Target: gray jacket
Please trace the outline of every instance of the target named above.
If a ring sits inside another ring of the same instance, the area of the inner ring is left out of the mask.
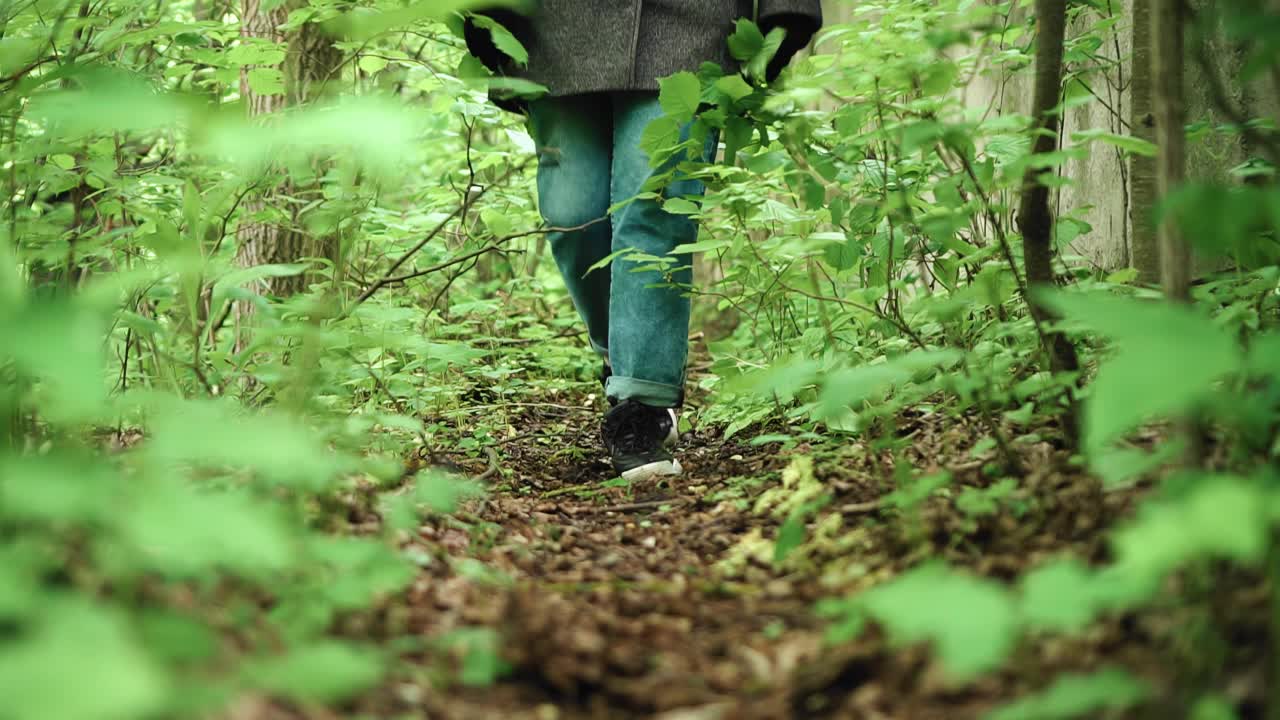
[[[704,61],[715,62],[728,72],[737,68],[726,44],[738,18],[755,18],[765,32],[779,26],[787,28],[787,37],[769,71],[775,76],[797,51],[805,47],[822,23],[820,0],[543,0],[529,18],[507,10],[486,12],[516,35],[530,53],[527,69],[514,68],[493,46],[488,32],[467,24],[466,38],[471,52],[496,73],[521,77],[548,87],[552,97],[597,92],[658,89],[658,79],[684,70],[696,71]]]

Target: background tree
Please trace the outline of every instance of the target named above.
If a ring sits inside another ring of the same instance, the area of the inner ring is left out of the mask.
[[[1185,175],[1185,151],[1184,28],[1185,8],[1182,0],[1152,0],[1151,28],[1153,93],[1153,105],[1158,149],[1157,156],[1157,186],[1160,198],[1168,198],[1183,182]],[[1180,301],[1189,301],[1191,262],[1190,251],[1174,219],[1167,212],[1158,226],[1162,282],[1169,298]]]
[[[1131,262],[1139,274],[1139,280],[1146,283],[1159,283],[1161,276],[1159,249],[1154,220],[1156,189],[1156,161],[1152,156],[1134,152],[1130,157],[1130,186]],[[1133,0],[1131,18],[1132,61],[1131,65],[1129,126],[1133,136],[1149,142],[1155,142],[1155,125],[1151,102],[1151,0]]]
[[[1058,106],[1061,93],[1066,11],[1066,0],[1036,0],[1037,42],[1032,115],[1035,119],[1033,154],[1045,155],[1057,149],[1061,118]],[[1031,167],[1024,173],[1018,218],[1023,237],[1025,271],[1028,288],[1033,294],[1028,299],[1032,312],[1043,327],[1052,315],[1034,296],[1035,289],[1055,286],[1053,230],[1053,218],[1049,204],[1050,187],[1043,179],[1053,171]],[[1045,350],[1055,371],[1078,369],[1078,360],[1072,343],[1062,333],[1045,331],[1043,339]]]
[[[284,60],[275,65],[242,68],[240,78],[241,96],[249,116],[266,122],[289,107],[302,105],[319,97],[326,86],[340,71],[343,55],[318,23],[304,22],[292,33],[281,30],[295,4],[266,5],[262,0],[242,0],[241,37],[251,41],[263,41],[285,46]],[[316,179],[322,174],[323,166],[312,163],[313,177],[300,182],[294,177],[279,177],[275,185],[246,201],[237,232],[237,263],[243,267],[281,263],[293,263],[306,258],[326,258],[337,263],[339,252],[337,235],[314,235],[307,233],[300,221],[300,209],[308,206],[311,196],[321,192]],[[258,282],[257,291],[282,297],[302,291],[314,274],[302,273],[288,276],[266,278]],[[271,205],[277,209],[276,217],[266,217],[264,212]],[[251,314],[248,304],[242,302],[241,316]],[[269,202],[272,196],[285,202]]]

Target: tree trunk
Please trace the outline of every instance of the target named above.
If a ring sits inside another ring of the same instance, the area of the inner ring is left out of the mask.
[[[1061,94],[1062,72],[1066,17],[1066,0],[1035,0],[1038,30],[1032,115],[1035,119],[1033,152],[1037,154],[1052,153],[1057,147],[1061,117],[1055,111]],[[1040,179],[1053,171],[1029,169],[1024,174],[1018,218],[1023,237],[1025,270],[1028,288],[1033,296],[1027,298],[1031,311],[1042,328],[1051,317],[1049,311],[1034,298],[1034,289],[1056,286],[1053,265],[1053,219],[1049,204],[1050,188]],[[1057,371],[1078,370],[1078,361],[1074,347],[1064,334],[1046,331],[1043,338],[1052,368]]]
[[[309,22],[302,25],[290,41],[285,71],[286,84],[290,105],[303,105],[317,101],[337,85],[344,55],[335,45],[332,38],[316,23]],[[294,258],[324,258],[333,263],[335,281],[340,280],[343,267],[339,237],[334,233],[315,235],[302,230],[302,220],[296,213],[291,213],[292,222],[299,234],[299,255]],[[313,180],[305,186],[296,182],[287,183],[287,191],[294,197],[310,195],[323,200],[321,182],[328,164],[327,160],[312,160]],[[314,281],[314,275],[290,278],[298,283],[296,290],[304,289],[307,282]],[[294,210],[310,201],[289,206]]]
[[[241,37],[260,38],[289,45],[285,60],[279,67],[285,78],[285,92],[281,94],[260,94],[255,92],[248,81],[250,68],[241,68],[240,90],[250,118],[265,118],[290,106],[303,104],[317,96],[340,68],[342,54],[315,23],[306,23],[290,38],[278,29],[287,19],[294,3],[282,3],[268,10],[263,9],[261,0],[242,0]],[[338,263],[337,237],[311,238],[302,231],[296,212],[297,204],[290,204],[287,224],[253,219],[242,220],[237,229],[238,248],[236,262],[241,268],[276,263],[291,263],[307,257],[324,257]],[[288,277],[270,278],[258,282],[254,290],[263,294],[285,297],[304,290],[309,280],[307,273]],[[301,189],[288,177],[268,193],[246,200],[241,217],[251,218],[267,207],[271,196],[296,196]],[[254,308],[249,302],[237,305],[238,347],[243,347],[247,325]],[[316,178],[322,174],[317,166]]]
[[[269,263],[288,262],[297,257],[294,233],[274,223],[252,218],[267,207],[266,197],[259,195],[245,200],[242,210],[242,219],[237,228],[238,249],[235,263],[241,267],[251,267]],[[283,3],[265,11],[261,6],[261,0],[242,0],[241,37],[266,39],[278,43],[285,42],[285,37],[277,28],[287,20],[288,9]],[[263,118],[286,108],[287,96],[280,94],[260,94],[254,91],[249,82],[250,67],[243,67],[240,76],[240,93],[250,118]],[[255,291],[279,295],[289,294],[294,288],[287,283],[295,278],[279,278],[261,281],[254,287]],[[254,305],[240,302],[237,312],[238,324],[245,324],[254,313]]]
[[[1154,221],[1156,193],[1156,160],[1152,157],[1135,154],[1130,156],[1130,221],[1132,229],[1131,260],[1141,282],[1155,284],[1161,280],[1160,255]],[[1135,137],[1155,143],[1155,123],[1151,105],[1151,0],[1132,0],[1132,52],[1130,126]]]
[[[1183,34],[1185,17],[1184,0],[1152,0],[1151,25],[1153,100],[1157,146],[1157,185],[1160,198],[1166,198],[1183,183],[1185,175],[1185,125],[1184,48]],[[1177,301],[1189,301],[1191,255],[1175,219],[1167,215],[1158,227],[1161,279],[1168,297]]]
[[[335,45],[332,38],[317,23],[307,22],[301,26],[289,41],[289,50],[286,61],[285,74],[289,100],[292,105],[301,105],[315,100],[338,81],[337,75],[344,55]],[[287,3],[291,10],[296,3]]]

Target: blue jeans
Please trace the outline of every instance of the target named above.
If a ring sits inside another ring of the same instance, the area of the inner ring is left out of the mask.
[[[538,150],[538,192],[541,215],[549,227],[574,228],[609,216],[608,220],[574,231],[551,233],[550,247],[577,310],[585,322],[593,349],[609,359],[613,373],[605,390],[611,401],[633,400],[657,407],[676,407],[682,402],[688,346],[690,299],[680,287],[692,282],[691,258],[687,255],[675,256],[675,263],[659,269],[654,263],[619,257],[606,267],[588,270],[617,251],[630,250],[665,258],[675,246],[696,241],[697,227],[691,218],[666,212],[657,199],[638,199],[621,206],[609,217],[610,207],[634,199],[650,178],[671,168],[654,169],[639,143],[646,125],[663,114],[656,92],[617,92],[540,99],[530,103],[529,128]],[[703,183],[677,175],[662,193],[666,198],[703,194]],[[713,135],[704,150],[709,157],[718,142]]]

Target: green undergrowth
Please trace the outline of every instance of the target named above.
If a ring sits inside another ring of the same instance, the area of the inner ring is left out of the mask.
[[[439,558],[409,538],[428,518],[464,532],[479,554],[500,532],[457,508],[489,490],[592,503],[639,492],[610,478],[579,478],[555,490],[532,489],[503,458],[526,446],[557,468],[599,465],[598,446],[576,440],[599,418],[598,371],[550,256],[537,212],[532,141],[520,122],[486,102],[489,88],[536,93],[524,82],[491,78],[462,52],[458,14],[477,2],[302,1],[286,7],[282,41],[244,37],[233,8],[188,1],[144,4],[112,1],[79,6],[41,1],[4,9],[0,54],[0,142],[5,190],[0,239],[0,720],[132,720],[221,716],[256,698],[327,718],[421,664],[432,693],[499,680],[503,638],[491,628],[466,627],[446,637],[416,637],[393,607]],[[1053,153],[1032,154],[1031,119],[1002,103],[965,100],[972,80],[1030,76],[1038,24],[1019,3],[861,2],[847,23],[830,25],[780,84],[761,77],[781,38],[741,21],[730,46],[745,72],[707,66],[662,81],[664,116],[644,133],[655,167],[714,131],[724,143],[716,163],[678,163],[644,189],[670,210],[699,220],[699,238],[668,256],[635,258],[660,271],[694,266],[694,399],[681,425],[704,446],[728,441],[787,458],[754,474],[722,477],[706,498],[766,520],[716,560],[719,576],[756,589],[778,572],[814,583],[831,644],[866,642],[878,626],[894,648],[925,644],[955,690],[1015,671],[1020,649],[1077,637],[1160,609],[1198,618],[1169,632],[1166,672],[1107,662],[1057,675],[992,713],[993,719],[1093,717],[1153,703],[1174,681],[1193,718],[1232,718],[1230,653],[1193,650],[1226,646],[1235,586],[1274,594],[1280,422],[1280,193],[1274,185],[1274,121],[1195,123],[1187,141],[1207,147],[1248,140],[1250,159],[1223,178],[1190,181],[1151,210],[1181,229],[1207,267],[1186,304],[1171,304],[1131,268],[1101,271],[1074,249],[1099,233],[1082,209],[1054,202],[1054,287],[1029,287],[1016,211],[1028,168],[1065,187],[1081,161],[1102,153],[1123,163],[1158,151],[1148,140],[1100,128],[1070,134]],[[1108,54],[1130,21],[1106,3],[1072,3],[1061,110],[1107,107],[1100,89],[1119,90],[1123,65]],[[999,532],[1045,529],[1077,490],[1115,512],[1089,531],[1104,537],[1087,557],[1063,541],[1060,555],[996,573],[986,567]],[[1244,1],[1204,11],[1237,46],[1251,80],[1275,64],[1274,13]],[[303,38],[337,56],[315,88],[285,76]],[[1082,357],[1079,370],[1051,371],[1042,340],[1061,331]],[[244,92],[293,103],[274,117],[248,121]],[[705,182],[704,199],[666,197],[663,187],[678,172]],[[449,567],[489,583],[503,580],[472,558]],[[487,22],[504,52],[527,60],[513,36]],[[278,250],[246,261],[244,249],[269,234]],[[1273,598],[1258,626],[1275,626]]]

